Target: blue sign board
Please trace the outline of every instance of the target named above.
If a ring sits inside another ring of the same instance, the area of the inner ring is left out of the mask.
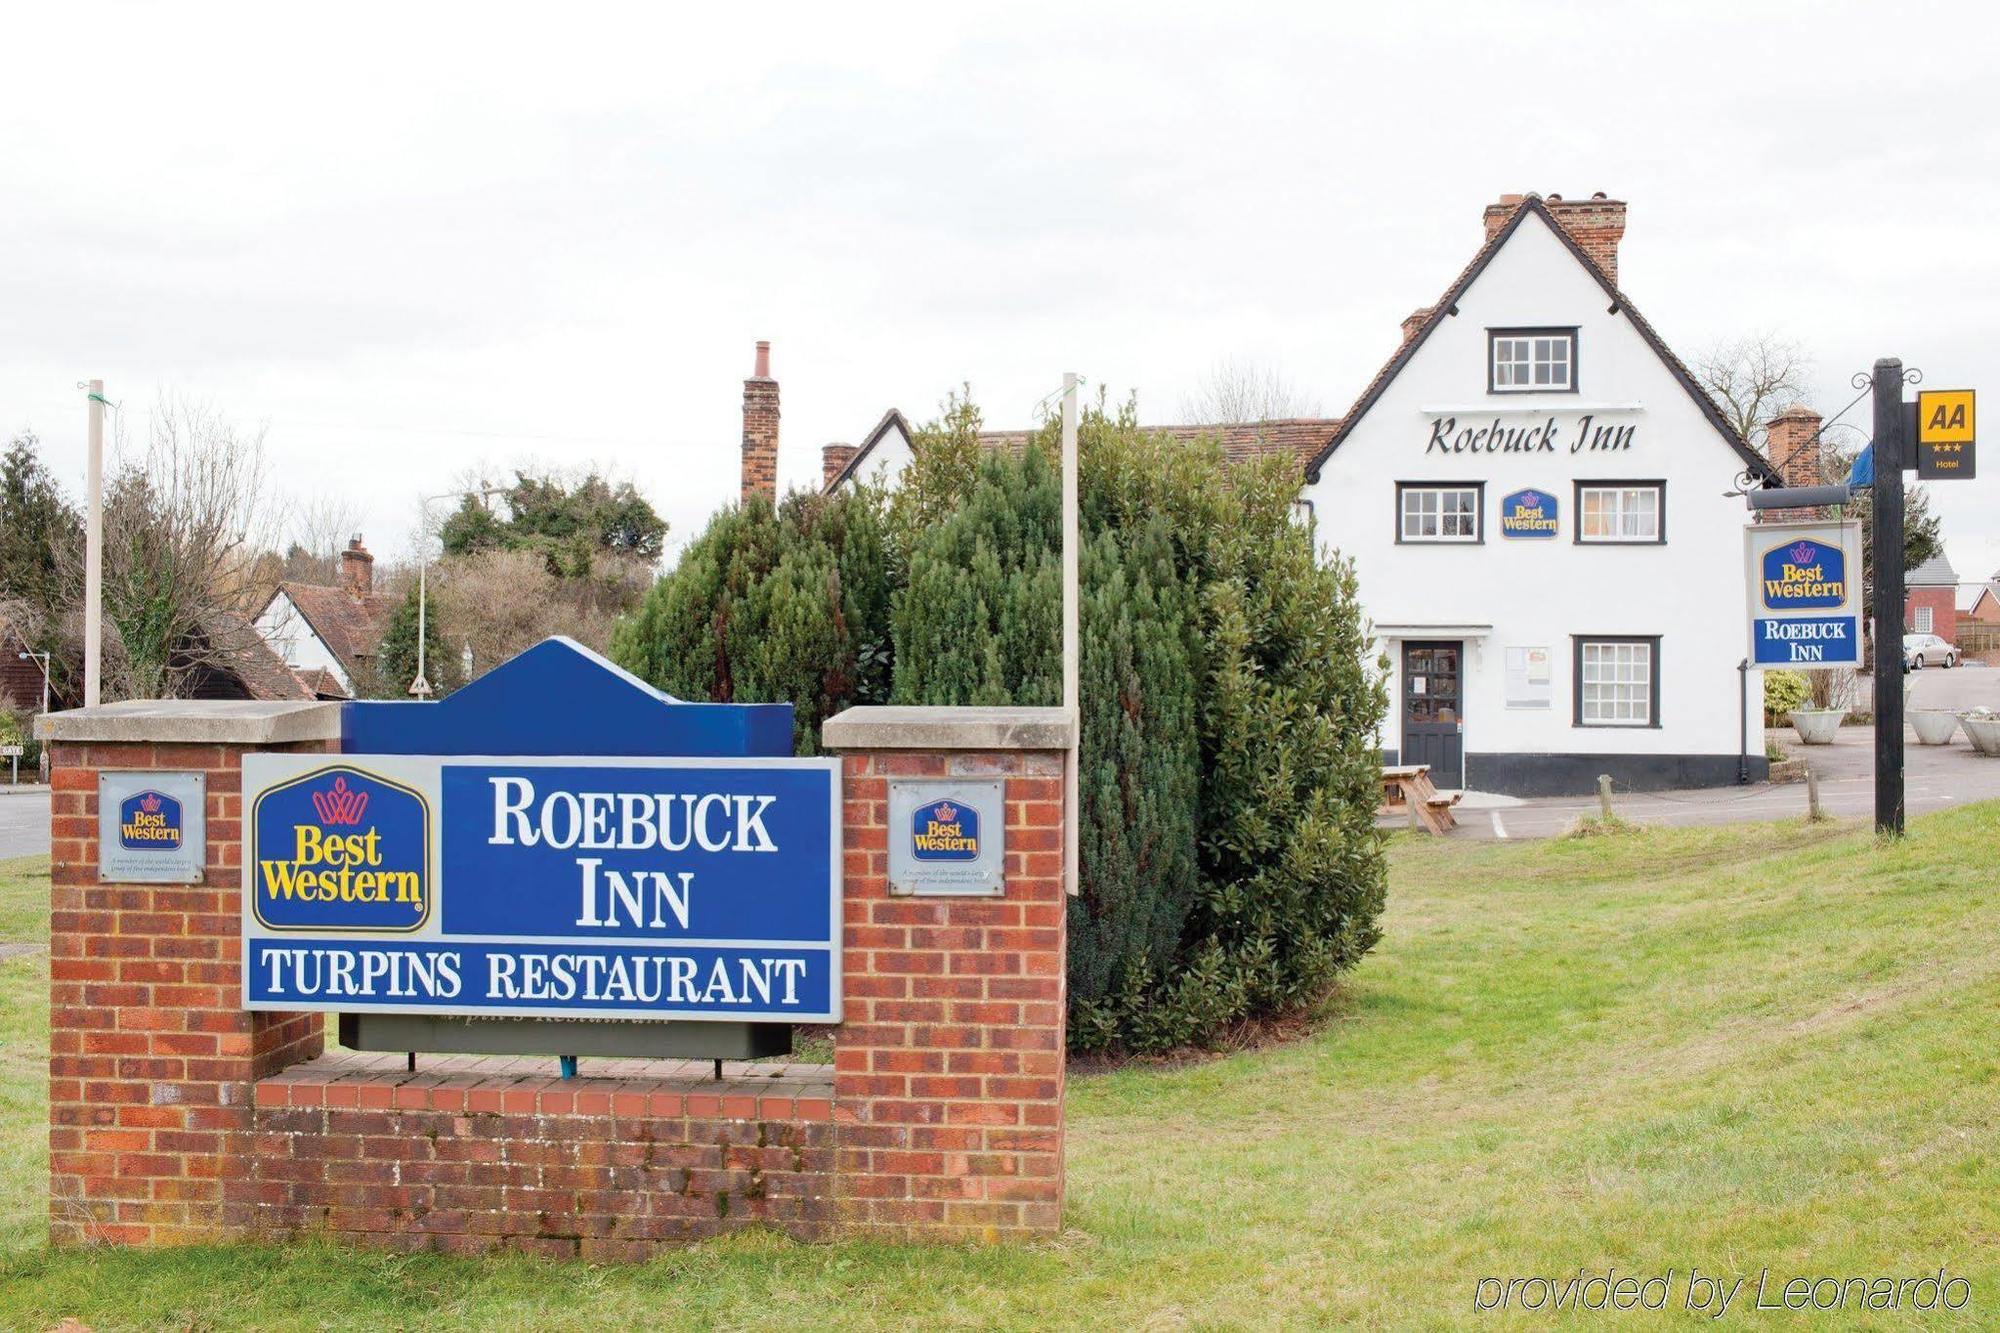
[[[105,770],[98,777],[97,852],[99,874],[106,883],[198,883],[203,879],[206,856],[205,831],[206,783],[199,772],[148,770],[129,771]]]
[[[1860,642],[1858,620],[1854,615],[1804,617],[1753,617],[1754,663],[1759,666],[1816,666],[1853,663],[1859,660]]]
[[[768,705],[680,705],[565,641],[548,641],[483,678],[484,693],[431,704],[376,705],[360,715],[366,735],[394,740],[403,716],[418,739],[469,738],[466,751],[247,755],[244,760],[244,993],[246,1008],[616,1019],[839,1022],[841,1005],[841,846],[839,761],[765,754]],[[570,685],[566,697],[536,699],[540,714],[578,714],[577,736],[603,734],[607,715],[696,751],[736,748],[738,755],[633,756],[623,738],[602,753],[549,753],[560,733],[541,721],[517,726],[516,696],[554,680]],[[701,709],[696,719],[656,717],[657,710]],[[788,742],[790,707],[778,706]],[[525,752],[506,751],[512,731]]]
[[[961,804],[948,799],[941,799],[919,806],[911,818],[911,857],[918,862],[970,862],[980,858],[979,811],[970,803]]]
[[[1532,488],[1515,491],[1503,497],[1500,506],[1500,528],[1504,538],[1553,539],[1558,533],[1558,501],[1554,495]]]
[[[128,851],[178,850],[182,845],[184,836],[183,804],[176,798],[150,787],[119,802],[118,821],[118,845]]]

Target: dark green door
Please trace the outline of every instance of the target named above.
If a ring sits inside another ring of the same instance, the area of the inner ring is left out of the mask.
[[[1440,789],[1461,789],[1464,784],[1463,764],[1462,641],[1405,641],[1403,651],[1402,692],[1403,733],[1401,759],[1404,764],[1429,764],[1432,784]]]

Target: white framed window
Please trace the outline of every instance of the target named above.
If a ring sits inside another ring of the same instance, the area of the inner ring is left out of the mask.
[[[1933,608],[1927,605],[1917,605],[1914,610],[1914,632],[1922,634],[1928,634],[1933,632],[1934,619]]]
[[[1496,393],[1523,392],[1575,392],[1577,333],[1574,329],[1498,329],[1489,331],[1489,391]]]
[[[1397,483],[1397,539],[1399,543],[1479,543],[1484,539],[1481,523],[1483,483]]]
[[[1659,726],[1659,640],[1657,636],[1578,637],[1575,641],[1575,726],[1650,727]]]
[[[1575,528],[1577,543],[1637,544],[1664,543],[1664,482],[1580,482],[1576,484],[1576,510],[1578,517]]]

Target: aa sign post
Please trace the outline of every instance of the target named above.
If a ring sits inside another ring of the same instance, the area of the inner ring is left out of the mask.
[[[1749,585],[1750,658],[1755,666],[1806,669],[1859,666],[1861,659],[1861,556],[1858,524],[1831,522],[1753,524],[1746,528],[1746,560]]]

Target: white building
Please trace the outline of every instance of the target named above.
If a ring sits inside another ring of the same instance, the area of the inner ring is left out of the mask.
[[[1431,763],[1437,785],[1524,794],[1585,792],[1601,773],[1634,787],[1696,786],[1762,778],[1761,672],[1745,671],[1747,598],[1743,566],[1744,500],[1728,496],[1750,477],[1776,480],[1615,285],[1626,206],[1601,197],[1577,203],[1511,196],[1486,211],[1487,241],[1437,304],[1406,320],[1404,342],[1307,467],[1303,498],[1311,503],[1318,539],[1355,559],[1362,597],[1392,668],[1392,702],[1383,742],[1385,760]]]
[[[372,575],[373,558],[357,535],[340,554],[340,581],[336,586],[281,581],[252,622],[256,633],[316,698],[355,698],[366,682],[394,609],[392,599],[374,589]]]
[[[1748,594],[1743,569],[1744,484],[1781,484],[1770,464],[1741,438],[1616,285],[1627,205],[1600,195],[1584,201],[1511,195],[1485,210],[1486,241],[1440,299],[1404,321],[1402,343],[1344,418],[1163,429],[1220,438],[1232,458],[1276,452],[1299,458],[1317,542],[1355,560],[1362,600],[1391,665],[1392,705],[1381,741],[1385,762],[1430,763],[1437,786],[1530,795],[1589,792],[1601,773],[1635,789],[1711,785],[1764,778],[1760,671],[1746,668]],[[826,445],[823,486],[830,492],[860,476],[894,481],[909,461],[913,430],[894,409],[857,445]],[[1796,407],[1778,418],[1771,435],[1795,480],[1818,481],[1817,416]],[[1020,441],[1021,431],[981,435],[990,448]]]

